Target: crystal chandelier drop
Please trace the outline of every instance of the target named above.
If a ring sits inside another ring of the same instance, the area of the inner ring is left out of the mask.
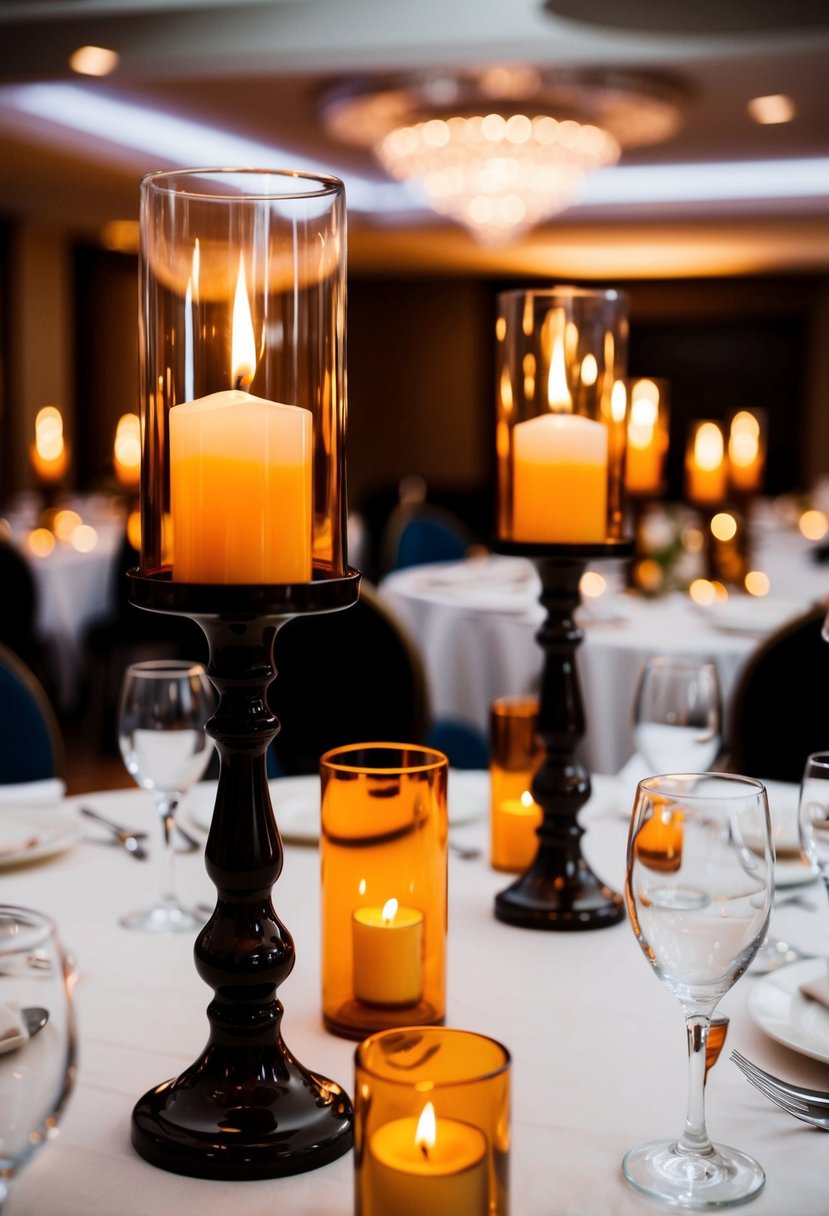
[[[575,202],[584,179],[591,172],[617,163],[623,149],[665,140],[681,125],[680,96],[675,85],[661,79],[592,73],[552,72],[515,66],[339,82],[323,99],[322,113],[328,132],[341,142],[368,146],[390,177],[412,184],[434,211],[463,224],[480,243],[503,244]]]

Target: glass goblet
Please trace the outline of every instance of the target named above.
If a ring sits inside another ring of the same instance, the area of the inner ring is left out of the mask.
[[[184,793],[205,773],[214,749],[203,727],[217,706],[217,695],[200,663],[160,660],[132,664],[126,669],[121,692],[118,727],[119,745],[126,768],[139,786],[150,791],[161,818],[164,840],[163,876],[159,901],[151,907],[122,917],[120,923],[128,928],[161,932],[199,930],[205,918],[181,905],[174,891],[174,834],[176,813]]]
[[[829,751],[809,754],[805,763],[800,789],[798,813],[798,826],[801,846],[813,868],[822,878],[829,896]]]
[[[53,921],[39,912],[9,905],[0,905],[0,1213],[8,1196],[12,1180],[39,1149],[57,1133],[57,1123],[71,1091],[75,1074],[75,1036],[68,968]]]
[[[740,776],[704,773],[657,776],[639,783],[631,819],[627,855],[626,902],[631,925],[644,954],[663,984],[677,997],[685,1017],[689,1057],[689,1092],[685,1126],[678,1139],[647,1143],[629,1150],[623,1161],[623,1175],[637,1191],[674,1206],[704,1209],[745,1202],[764,1186],[764,1171],[754,1159],[737,1149],[710,1142],[705,1124],[704,1085],[708,1032],[716,1004],[746,970],[764,936],[768,924],[773,892],[773,849],[766,792],[762,782]]]
[[[721,744],[721,693],[716,665],[706,659],[658,656],[645,661],[640,672],[634,700],[634,738],[636,749],[654,773],[701,772],[710,768],[719,752]]]

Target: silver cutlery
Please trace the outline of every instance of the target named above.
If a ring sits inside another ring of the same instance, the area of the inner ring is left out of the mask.
[[[141,841],[147,837],[147,832],[135,831],[111,820],[91,807],[81,806],[79,809],[82,814],[108,828],[115,838],[115,842],[125,848],[130,855],[140,860],[146,859],[148,854]]]
[[[479,847],[462,845],[449,838],[448,843],[449,851],[462,859],[474,859],[481,856],[482,851]]]
[[[767,939],[762,943],[749,967],[749,973],[757,975],[768,974],[787,964],[816,957],[781,939]]]
[[[794,1085],[776,1077],[755,1065],[735,1049],[729,1056],[751,1084],[767,1097],[797,1119],[829,1132],[829,1093]]]

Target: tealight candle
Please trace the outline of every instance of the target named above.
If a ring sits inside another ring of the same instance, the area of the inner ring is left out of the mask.
[[[262,584],[307,582],[311,580],[312,492],[312,414],[308,409],[260,398],[238,387],[173,406],[169,411],[171,507],[173,539],[173,572],[177,582]],[[234,311],[232,360],[236,385],[249,384],[253,377],[255,346],[241,262]]]
[[[525,790],[518,799],[504,799],[493,807],[491,826],[491,847],[493,868],[510,872],[524,872],[535,858],[538,846],[536,830],[542,819],[542,812],[529,790]]]
[[[396,899],[390,899],[381,907],[364,907],[356,909],[352,919],[353,973],[354,995],[359,1000],[373,1005],[392,1006],[416,1005],[420,1000],[423,990],[423,915],[419,910],[400,906]]]
[[[422,1216],[427,1212],[468,1216],[486,1216],[490,1211],[487,1176],[487,1145],[485,1135],[477,1128],[454,1119],[436,1118],[432,1102],[427,1102],[418,1120],[413,1116],[394,1120],[380,1127],[370,1138],[367,1165],[374,1212],[398,1216]]]

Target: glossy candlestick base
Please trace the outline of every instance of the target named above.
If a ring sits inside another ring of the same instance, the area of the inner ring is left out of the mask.
[[[580,601],[579,581],[590,558],[629,557],[633,547],[628,540],[604,544],[539,546],[520,543],[498,542],[497,551],[510,555],[530,557],[536,565],[542,582],[541,602],[548,614],[536,638],[545,655],[539,704],[537,733],[546,755],[532,782],[531,794],[544,813],[538,831],[539,845],[534,861],[522,876],[495,897],[495,916],[501,921],[522,927],[559,931],[575,931],[602,928],[620,923],[624,915],[622,897],[598,879],[582,856],[580,841],[584,831],[577,821],[578,812],[591,796],[590,774],[575,760],[575,750],[585,732],[584,713],[576,665],[576,650],[583,637],[573,618]]]
[[[336,611],[357,602],[360,575],[352,571],[346,576],[297,585],[251,587],[177,584],[164,575],[130,575],[132,602],[140,607],[192,616],[204,630],[211,648],[207,673],[220,693],[219,709],[206,727],[220,752],[221,766],[214,812],[205,851],[206,869],[218,892],[217,907],[195,941],[196,969],[215,994],[206,1011],[211,1031],[203,1053],[187,1070],[146,1093],[133,1108],[132,1144],[151,1164],[184,1175],[222,1179],[258,1179],[295,1174],[322,1166],[346,1153],[353,1145],[353,1114],[350,1100],[339,1085],[300,1065],[283,1041],[280,1030],[283,1008],[275,993],[289,975],[295,961],[293,941],[274,911],[270,892],[282,868],[283,852],[269,797],[265,755],[280,726],[266,704],[267,687],[274,678],[273,643],[279,627],[297,614]]]

